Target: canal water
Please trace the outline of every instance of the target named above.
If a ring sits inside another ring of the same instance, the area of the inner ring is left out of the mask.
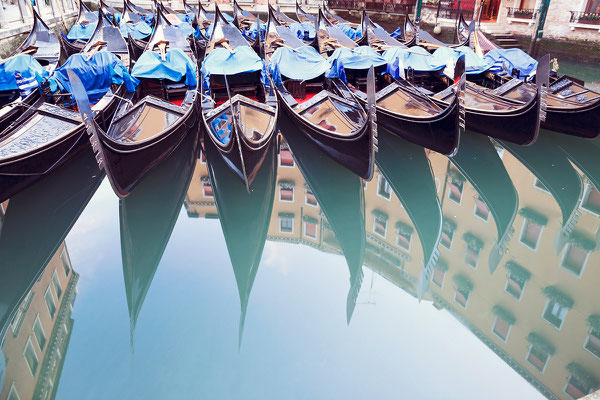
[[[375,177],[367,183],[338,165],[302,139],[291,123],[281,120],[281,134],[249,192],[220,159],[200,151],[194,131],[170,158],[146,177],[126,199],[118,200],[88,154],[1,205],[0,212],[0,399],[436,399],[575,399],[596,390],[600,382],[600,163],[600,143],[543,131],[535,145],[523,147],[492,141],[480,134],[465,132],[458,155],[449,159],[381,132]],[[585,79],[594,86],[600,82],[598,71],[589,69]],[[565,63],[564,68],[577,77],[577,67]]]

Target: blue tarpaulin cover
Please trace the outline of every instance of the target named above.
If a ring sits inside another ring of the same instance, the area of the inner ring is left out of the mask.
[[[473,51],[473,50],[465,46],[461,46],[455,49],[451,49],[446,47],[440,47],[433,53],[433,57],[441,63],[447,63],[448,59],[452,59],[455,64],[461,54],[465,55],[466,74],[479,74],[489,69],[493,65],[480,57]]]
[[[531,57],[521,49],[516,48],[506,49],[498,48],[490,51],[484,56],[484,60],[492,64],[498,61],[507,62],[509,67],[508,71],[512,71],[512,69],[517,69],[523,77],[529,75],[535,71],[537,67],[537,61]]]
[[[128,34],[133,38],[139,40],[147,38],[152,32],[152,27],[143,21],[136,22],[138,23],[133,23],[121,22],[120,27],[121,34],[126,38]]]
[[[344,68],[349,69],[366,69],[373,65],[375,67],[386,64],[388,62],[384,58],[369,46],[362,46],[352,49],[341,47],[337,48],[334,52],[328,59],[332,69],[336,69],[336,65],[343,64]]]
[[[195,16],[193,12],[192,14],[191,12],[186,14],[185,13],[177,14],[177,15],[180,20],[184,22],[191,23],[193,20]]]
[[[354,40],[361,37],[362,33],[360,29],[356,29],[346,24],[341,23],[336,25],[345,35]]]
[[[297,37],[302,40],[306,40],[305,36],[305,32],[308,32],[308,40],[314,39],[316,33],[315,28],[313,23],[309,22],[295,22],[289,25],[289,29],[296,34]]]
[[[168,79],[174,82],[179,82],[185,75],[185,82],[188,87],[193,87],[197,86],[196,73],[197,69],[196,65],[185,52],[178,48],[167,50],[165,57],[166,61],[163,62],[159,53],[155,52],[145,51],[137,61],[131,71],[131,75],[136,78]]]
[[[401,39],[402,37],[402,29],[399,27],[397,27],[391,34],[392,37],[396,39]]]
[[[232,75],[246,72],[265,71],[264,62],[249,46],[241,46],[236,48],[233,53],[226,49],[221,47],[213,49],[202,63],[201,73],[202,73],[205,88],[209,88],[209,79],[210,75]]]
[[[195,33],[195,30],[190,23],[186,22],[183,22],[174,26],[181,31],[184,37],[187,37]]]
[[[57,68],[49,79],[52,88],[57,83],[64,91],[71,92],[71,88],[67,72],[68,69],[73,70],[80,78],[86,90],[91,101],[95,101],[101,98],[109,89],[111,84],[118,84],[125,83],[126,89],[130,92],[134,91],[139,82],[129,74],[126,67],[118,57],[112,53],[107,51],[101,51],[96,53],[87,61],[88,55],[76,54],[70,56],[64,64],[59,68]]]
[[[258,31],[258,26],[256,22],[255,22],[247,29],[242,29],[242,34],[246,37],[252,39],[256,39]],[[264,38],[264,36],[266,29],[266,24],[261,23],[260,26],[260,32],[261,38]]]
[[[97,26],[97,21],[93,21],[95,22],[90,22],[84,25],[77,23],[72,26],[67,35],[67,38],[72,41],[77,40],[89,40]]]
[[[383,53],[383,57],[388,63],[388,71],[393,77],[398,78],[399,76],[398,71],[390,70],[390,67],[396,64],[397,59],[401,61],[405,69],[411,68],[415,71],[420,72],[425,72],[436,71],[442,69],[446,66],[446,61],[441,62],[430,54],[423,48],[419,46],[414,46],[409,49],[405,49],[397,47],[391,48],[387,50]]]
[[[16,90],[18,88],[15,76],[15,72],[19,72],[25,78],[35,77],[39,84],[48,73],[35,58],[27,54],[21,54],[8,59],[0,65],[0,91]]]
[[[290,79],[302,80],[306,81],[317,77],[327,72],[330,68],[329,62],[316,51],[313,47],[307,46],[303,46],[294,50],[287,47],[279,47],[271,56],[268,67],[275,84],[278,85],[282,83],[282,75]]]

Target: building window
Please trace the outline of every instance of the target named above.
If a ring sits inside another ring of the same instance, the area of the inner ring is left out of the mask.
[[[593,392],[598,386],[598,379],[591,373],[579,364],[575,362],[571,362],[566,367],[570,374],[563,390],[565,394],[569,396],[573,399],[579,399]]]
[[[280,233],[293,233],[294,225],[294,214],[288,213],[279,213],[279,229]]]
[[[44,296],[51,319],[52,317],[53,319],[56,312],[56,306],[54,298],[51,291],[50,286],[48,286],[48,287]]]
[[[20,398],[15,388],[14,384],[15,383],[11,384],[11,388],[7,398],[7,400],[20,400]]]
[[[505,266],[508,271],[507,278],[507,282],[505,288],[505,292],[509,294],[515,298],[515,299],[520,300],[526,283],[529,279],[531,277],[531,273],[526,269],[520,265],[513,261],[508,261]]]
[[[71,263],[67,252],[65,247],[61,253],[61,256],[60,256],[64,272],[67,278],[70,274],[72,268],[71,267]]]
[[[283,142],[282,142],[280,147],[279,160],[279,165],[285,167],[293,167],[294,165],[294,160],[291,152],[287,144]]]
[[[39,363],[38,358],[35,352],[30,338],[28,338],[25,348],[24,352],[24,356],[26,361],[33,376],[36,374]]]
[[[462,274],[459,274],[454,276],[455,289],[455,293],[454,300],[465,309],[467,306],[468,300],[473,289],[473,285],[470,279],[466,276]]]
[[[554,286],[549,286],[543,289],[543,292],[548,299],[543,314],[543,318],[553,326],[560,329],[568,311],[573,306],[574,302],[570,296]]]
[[[464,186],[465,180],[464,176],[457,170],[451,168],[448,173],[448,185],[449,189],[448,194],[448,198],[455,202],[455,203],[459,204],[461,203]]]
[[[398,221],[396,224],[396,242],[397,246],[406,251],[410,251],[412,235],[413,235],[414,229],[413,227],[405,223]]]
[[[317,219],[306,216],[303,217],[304,225],[304,235],[310,238],[315,239],[317,238],[317,233],[318,221]]]
[[[33,328],[33,332],[36,339],[38,343],[40,350],[44,351],[43,350],[45,346],[46,342],[46,336],[44,332],[43,328],[39,319],[39,314],[36,318]]]
[[[280,201],[289,202],[293,202],[294,200],[294,188],[295,184],[293,182],[289,181],[285,181],[281,180],[280,182],[279,180],[279,197]]]
[[[63,291],[62,287],[58,278],[58,274],[57,274],[56,270],[55,270],[52,276],[52,283],[58,299],[60,300],[60,299],[62,295]]]
[[[433,283],[439,287],[440,288],[442,288],[445,277],[446,271],[447,273],[448,268],[447,264],[442,260],[438,259],[436,266],[434,268],[432,279]]]
[[[442,232],[440,242],[442,245],[450,250],[453,239],[456,228],[456,223],[452,220],[448,218],[444,217],[442,225]]]
[[[584,345],[584,348],[595,356],[600,359],[600,314],[590,315],[587,320],[590,327],[587,338]]]
[[[524,220],[519,239],[521,243],[534,250],[536,249],[544,227],[548,221],[547,217],[530,208],[522,208],[519,212],[520,215],[524,217]]]
[[[600,0],[587,0],[585,10],[586,13],[591,13],[595,14],[600,13]]]
[[[388,215],[380,210],[374,209],[372,212],[374,218],[373,223],[373,232],[385,239],[386,236]]]
[[[584,194],[581,205],[581,208],[595,215],[600,215],[600,191],[592,185],[588,185]]]
[[[555,351],[555,346],[542,336],[532,331],[526,338],[530,344],[529,351],[526,358],[528,362],[536,368],[539,372],[543,373],[550,357]]]
[[[492,308],[495,318],[492,328],[492,332],[497,336],[503,341],[506,342],[510,331],[511,326],[515,323],[516,319],[514,315],[510,311],[500,305],[496,305]]]
[[[478,237],[471,233],[464,233],[463,238],[466,244],[464,259],[465,263],[474,269],[477,269],[477,264],[481,250],[484,246],[484,242]]]
[[[18,335],[23,322],[29,308],[32,302],[34,293],[31,289],[22,301],[11,322],[13,333],[13,337]]]
[[[213,190],[210,180],[206,175],[205,177],[201,177],[202,184],[203,196],[208,198],[212,198],[214,197]]]
[[[377,195],[386,199],[389,200],[391,199],[391,187],[389,183],[382,174],[379,174],[378,177],[377,191]]]
[[[314,206],[316,207],[318,204],[317,200],[315,196],[310,188],[306,183],[304,186],[306,195],[305,202],[307,205]]]
[[[590,252],[596,248],[596,241],[579,232],[575,231],[571,235],[568,246],[561,261],[561,267],[565,268],[579,277],[582,273],[585,266]]]
[[[206,164],[206,159],[205,152],[202,150],[201,149],[200,156],[200,163],[202,164]]]
[[[489,218],[489,210],[487,205],[484,200],[480,197],[479,196],[475,198],[475,202],[474,215],[487,222]]]

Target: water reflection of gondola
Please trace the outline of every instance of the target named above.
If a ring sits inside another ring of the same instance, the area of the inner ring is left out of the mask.
[[[250,294],[259,266],[267,235],[274,197],[277,168],[275,146],[272,141],[265,155],[264,161],[257,171],[250,192],[234,171],[230,169],[211,140],[205,140],[204,144],[209,168],[209,173],[219,217],[237,284],[240,300],[241,310],[239,330],[239,344],[241,341],[246,313]]]
[[[519,202],[517,192],[496,150],[488,138],[468,131],[463,137],[462,143],[458,153],[451,159],[454,164],[471,183],[486,204],[493,217],[496,224],[498,238],[496,244],[489,254],[489,270],[493,273],[498,265],[514,232],[512,225],[516,215]],[[511,145],[515,147],[523,147],[516,145]]]
[[[181,208],[192,174],[198,151],[198,136],[194,129],[189,132],[180,145],[167,159],[145,177],[130,193],[128,197],[120,200],[120,213],[121,245],[124,280],[132,335],[143,303],[170,237]]]
[[[408,214],[416,230],[420,240],[424,258],[424,265],[416,292],[421,299],[427,288],[433,268],[439,256],[437,248],[441,235],[442,215],[430,164],[422,147],[409,143],[384,131],[379,134],[380,145],[376,158],[377,165],[401,202]]]
[[[61,167],[44,179],[11,198],[0,234],[0,309],[0,336],[1,338],[12,313],[27,293],[59,247],[98,187],[104,175],[99,172],[95,160],[91,153],[85,152],[66,165]]]
[[[560,251],[569,238],[580,214],[578,207],[583,189],[581,177],[573,167],[560,147],[546,135],[540,135],[538,140],[533,146],[520,146],[502,141],[501,145],[512,154],[536,176],[546,190],[554,197],[560,208],[563,217],[562,228],[555,237],[554,248],[556,254]]]
[[[281,132],[289,144],[295,160],[306,181],[337,238],[346,259],[350,272],[350,287],[347,299],[347,321],[349,322],[353,313],[363,277],[362,265],[364,256],[366,239],[365,224],[365,202],[362,181],[359,177],[331,159],[306,138],[291,130],[298,129],[289,118],[283,116],[280,120]]]
[[[549,131],[544,131],[543,134],[549,137],[550,140],[558,145],[566,154],[570,161],[580,169],[597,189],[600,190],[600,164],[598,161],[598,153],[600,150],[600,139],[594,139],[592,140],[560,134]]]

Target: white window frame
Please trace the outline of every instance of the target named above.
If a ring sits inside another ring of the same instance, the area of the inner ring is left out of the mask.
[[[55,318],[57,311],[58,313],[57,303],[54,298],[54,295],[52,290],[51,289],[51,284],[49,284],[46,291],[44,295],[44,301],[47,307],[45,308],[48,310],[51,320],[54,320],[54,316]],[[49,293],[55,308],[54,315],[50,312],[50,309],[46,301],[46,297]]]
[[[283,217],[279,216],[278,219],[279,224],[278,225],[279,233],[284,234],[293,234],[294,232],[295,224],[294,220],[295,218],[293,217],[289,218],[292,222],[292,227],[291,231],[282,231],[281,226],[281,221],[284,219],[288,219],[288,217]]]
[[[519,236],[519,242],[527,248],[533,251],[537,251],[539,244],[541,238],[544,230],[544,225],[540,225],[541,229],[534,247],[532,247],[527,243],[523,241],[525,230],[527,224],[530,219],[525,217],[522,224],[521,230]]]
[[[455,287],[454,296],[454,302],[466,310],[468,306],[468,303],[471,297],[472,291],[472,289],[469,293],[466,299],[465,305],[464,306],[459,302],[458,302],[456,298],[457,294],[460,291],[456,288]]]
[[[474,266],[473,266],[466,262],[466,253],[469,248],[469,246],[467,245],[465,245],[465,254],[463,257],[463,262],[468,266],[474,270],[476,270],[478,266],[480,259],[481,253],[481,249],[479,249],[479,251],[477,254],[477,258]]]
[[[452,190],[448,189],[448,196],[447,194],[448,199],[458,205],[461,205],[463,196],[464,196],[465,187],[465,183],[463,181],[463,188],[461,192],[460,198],[457,201],[451,197]]]
[[[304,236],[310,238],[314,240],[316,240],[318,236],[318,228],[319,224],[317,223],[315,224],[317,229],[315,229],[315,235],[314,237],[307,234],[306,230],[307,224],[310,222],[306,221],[303,221],[303,232]]]
[[[456,231],[456,227],[452,233],[452,236],[450,240],[449,246],[447,246],[440,240],[440,244],[445,248],[449,250],[453,247],[452,246]]]
[[[35,375],[38,371],[40,367],[39,357],[38,356],[35,351],[35,349],[32,343],[31,339],[31,335],[30,335],[27,340],[25,347],[24,346],[23,356],[28,366],[28,369],[33,377],[35,377]],[[31,370],[31,366],[30,366],[26,356],[25,355],[27,351],[28,346],[30,346],[37,361],[37,367],[35,372]]]
[[[290,200],[282,199],[281,193],[282,187],[279,187],[279,201],[284,202],[290,203],[294,202],[295,198],[295,188],[293,187],[290,189],[284,189],[287,190],[291,190],[292,192],[292,199]]]
[[[594,211],[589,209],[584,206],[584,201],[589,199],[589,197],[592,191],[595,187],[589,183],[588,183],[585,190],[581,200],[579,208],[584,211],[593,215],[600,218],[600,214]]]
[[[434,271],[432,275],[431,280],[438,288],[442,289],[445,281],[447,271],[444,272],[443,275],[441,284],[439,285],[435,282],[433,278],[436,270],[434,267]]]
[[[60,299],[58,296],[58,292],[56,292],[56,288],[55,285],[58,284],[59,289],[60,287],[61,296],[61,298],[64,293],[64,291],[59,279],[58,276],[56,269],[55,269],[52,276],[51,281],[54,288],[57,299],[60,300]]]
[[[68,252],[67,253],[66,247],[64,247],[60,255],[61,263],[63,266],[63,271],[65,275],[65,277],[68,277],[72,272],[72,266],[70,258]],[[69,269],[69,273],[68,275],[65,268],[65,264],[67,264]]]
[[[491,328],[491,332],[498,338],[503,342],[506,343],[510,334],[513,324],[509,324],[509,327],[505,338],[500,337],[499,335],[494,329],[498,320],[498,319],[502,319],[497,316],[495,316],[495,318]],[[503,320],[504,322],[508,323],[507,321]]]
[[[546,322],[551,326],[560,331],[568,313],[571,310],[567,309],[561,321],[561,322],[559,327],[557,327],[552,323],[545,318],[546,311],[549,305],[552,301],[553,300],[547,299],[542,313],[542,319]],[[559,304],[560,307],[565,307]]]
[[[212,188],[212,184],[209,180],[208,183],[209,185],[213,191],[213,193],[209,195],[206,192],[205,187],[206,189],[204,180],[203,182],[202,180],[202,189],[203,197],[210,198],[214,198],[214,189]]]
[[[485,219],[481,216],[477,214],[477,202],[478,198],[475,198],[474,207],[473,213],[475,217],[487,223],[489,222],[489,215],[490,213],[489,208],[485,202],[481,199],[478,200],[480,200],[486,204],[486,207],[488,207],[488,213],[486,218]]]
[[[547,366],[549,363],[551,356],[552,355],[548,355],[548,358],[547,358],[543,368],[541,371],[532,363],[529,361],[529,357],[531,353],[532,347],[533,349],[533,344],[530,344],[529,347],[528,352],[526,356],[526,360],[529,365],[533,366],[533,368],[541,374],[544,374],[545,371]]]
[[[559,266],[560,267],[575,276],[580,279],[583,274],[589,258],[591,252],[590,251],[586,251],[586,256],[579,274],[578,274],[566,267],[564,265],[565,260],[571,249],[573,245],[572,243],[569,243],[562,256],[560,261]]]
[[[308,202],[308,197],[309,191],[305,191],[305,205],[312,207],[316,207],[315,208],[319,206],[317,200],[316,204],[312,204]],[[311,192],[313,195],[314,197],[314,193]],[[315,199],[316,201],[316,197],[315,195]]]
[[[47,336],[43,325],[39,317],[39,312],[36,316],[32,329],[32,333],[35,338],[37,345],[38,343],[38,347],[40,350],[40,352],[43,352],[43,349],[40,344],[36,334],[35,331],[35,327],[37,323],[40,326],[45,340],[45,345],[48,344],[48,336]]]
[[[390,184],[381,173],[379,174],[378,175],[377,188],[376,192],[377,196],[382,198],[388,201],[391,201],[392,193],[392,189]],[[387,197],[381,194],[380,193],[380,186],[382,182],[381,183],[382,179],[385,183],[384,188],[389,189],[389,196]]]
[[[292,155],[292,165],[285,165],[281,163],[281,149],[278,154],[278,166],[284,168],[293,168],[297,165],[296,164],[294,159]],[[290,152],[290,154],[292,154],[290,149],[286,150]]]
[[[411,251],[413,234],[412,233],[409,237],[408,244],[408,248],[405,248],[401,246],[398,242],[399,235],[400,236],[401,236],[397,231],[396,234],[396,246],[400,249],[408,253]],[[387,230],[387,225],[386,228]]]
[[[569,399],[577,400],[579,399],[574,398],[566,392],[566,389],[568,385],[571,378],[572,378],[572,374],[569,374],[569,375],[566,380],[563,389],[563,393],[567,395]],[[585,397],[589,394],[591,393],[589,392],[587,393],[585,393],[584,396]]]
[[[509,284],[508,281],[510,274],[509,272],[509,274],[507,277],[507,278],[504,290],[509,296],[519,302],[520,302],[524,292],[526,285],[527,281],[523,286],[520,295],[518,298],[516,297],[511,293],[507,290]]]
[[[13,381],[11,384],[10,391],[9,389],[8,397],[6,398],[11,398],[11,396],[15,396],[17,400],[20,400],[20,397],[16,389]]]
[[[585,351],[586,351],[596,358],[600,360],[600,356],[595,354],[592,352],[586,347],[590,339],[591,333],[590,334],[591,328],[588,332],[586,339],[583,344],[583,347]]]
[[[386,220],[385,225],[384,233],[383,236],[379,233],[376,231],[375,227],[376,227],[375,223],[376,219],[376,216],[373,216],[373,225],[372,229],[373,233],[380,237],[381,237],[384,239],[386,239],[387,234],[388,220]]]

